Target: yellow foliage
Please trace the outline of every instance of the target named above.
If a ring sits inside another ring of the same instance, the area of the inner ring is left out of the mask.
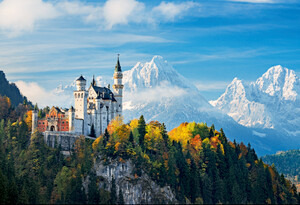
[[[30,110],[31,111],[27,111],[25,121],[28,127],[28,130],[31,131],[32,127],[32,111]]]
[[[171,140],[174,140],[181,143],[184,149],[185,147],[186,149],[187,141],[188,141],[193,137],[190,128],[193,126],[187,126],[190,124],[186,123],[182,123],[181,125],[176,128],[175,128],[169,132],[169,136]]]
[[[123,117],[118,116],[112,120],[107,127],[108,133],[111,135],[115,132],[117,128],[122,126],[124,124],[123,121]]]
[[[123,143],[128,140],[130,133],[130,129],[128,125],[122,124],[124,125],[122,125],[119,127],[117,127],[115,132],[119,138],[122,143]]]
[[[93,151],[94,150],[96,150],[98,146],[98,144],[99,144],[102,137],[102,136],[98,137],[92,144]]]
[[[118,151],[121,144],[122,143],[118,142],[115,144],[115,150]]]
[[[138,127],[138,119],[133,119],[132,121],[131,119],[130,126],[131,130],[132,130]]]

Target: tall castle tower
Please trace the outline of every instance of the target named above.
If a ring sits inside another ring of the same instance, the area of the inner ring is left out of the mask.
[[[118,57],[117,63],[115,67],[114,78],[114,83],[113,87],[114,91],[114,95],[117,101],[117,116],[121,116],[122,114],[122,105],[123,89],[124,85],[122,84],[122,80],[123,76],[119,60],[119,54]]]
[[[82,77],[84,76],[80,76],[76,81],[76,91],[74,91],[75,105],[75,118],[85,120],[85,116],[87,112],[87,97],[88,93],[86,90],[86,80]]]

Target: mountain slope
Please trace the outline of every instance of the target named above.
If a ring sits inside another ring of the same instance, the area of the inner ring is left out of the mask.
[[[298,77],[293,70],[290,70],[281,66],[275,66],[270,68],[270,69],[254,82],[246,83],[235,78],[227,88],[224,94],[222,94],[218,100],[209,102],[214,106],[230,116],[238,123],[248,127],[259,128],[269,128],[282,131],[283,134],[291,136],[300,136],[300,100],[299,96],[300,90],[300,82]]]
[[[27,98],[21,95],[20,91],[17,86],[13,83],[9,83],[7,80],[5,75],[3,71],[0,71],[0,95],[2,96],[6,96],[10,98],[12,103],[12,105],[16,106],[23,102],[25,99],[27,102]]]

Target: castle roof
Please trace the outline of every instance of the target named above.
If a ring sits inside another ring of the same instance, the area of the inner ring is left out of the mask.
[[[109,88],[96,86],[92,85],[91,86],[97,94],[97,99],[110,100],[112,100],[114,103],[116,100],[113,93]]]
[[[115,67],[115,72],[122,72],[119,60],[119,56],[118,55],[117,63]]]
[[[86,81],[83,77],[82,75],[75,81]]]

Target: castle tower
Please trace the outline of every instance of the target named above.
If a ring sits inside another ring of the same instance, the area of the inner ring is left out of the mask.
[[[117,100],[117,111],[116,116],[121,116],[122,114],[122,105],[123,89],[124,85],[122,84],[122,80],[123,76],[119,60],[119,54],[118,57],[117,63],[115,67],[114,78],[114,83],[113,87],[115,99]]]
[[[38,117],[38,109],[36,104],[32,112],[32,132],[33,132],[37,129]]]
[[[69,110],[69,130],[70,132],[74,131],[74,127],[75,115],[75,110],[72,105],[71,108]]]
[[[75,118],[84,120],[87,112],[87,96],[88,94],[86,90],[86,80],[82,77],[84,76],[80,76],[76,81],[76,86],[77,90],[75,92],[74,90],[75,106]]]

